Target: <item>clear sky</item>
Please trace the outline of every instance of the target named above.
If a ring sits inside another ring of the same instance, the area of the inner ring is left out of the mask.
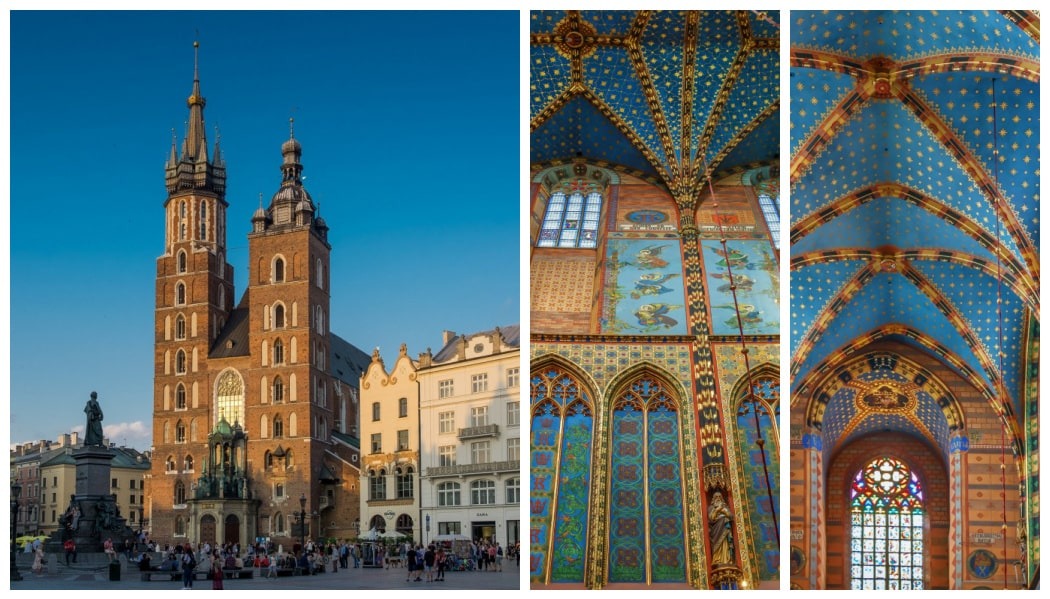
[[[469,333],[520,322],[519,233],[519,12],[20,12],[11,12],[10,310],[11,442],[50,439],[84,427],[83,407],[92,389],[98,392],[110,441],[146,450],[151,445],[155,268],[164,242],[164,165],[174,129],[182,143],[193,74],[193,40],[200,40],[200,75],[209,145],[213,146],[218,126],[227,169],[228,262],[235,268],[236,301],[246,288],[248,230],[261,193],[266,204],[280,185],[281,144],[288,138],[288,118],[295,118],[295,137],[302,143],[305,183],[330,228],[332,292],[330,330],[367,352],[377,346],[390,366],[404,341],[411,356],[441,346],[442,329]]]

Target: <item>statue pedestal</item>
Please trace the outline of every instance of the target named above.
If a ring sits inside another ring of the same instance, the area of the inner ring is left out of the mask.
[[[107,448],[94,446],[86,446],[73,451],[72,455],[76,463],[76,482],[75,489],[77,497],[86,496],[106,496],[110,495],[111,473],[111,463],[116,454]]]

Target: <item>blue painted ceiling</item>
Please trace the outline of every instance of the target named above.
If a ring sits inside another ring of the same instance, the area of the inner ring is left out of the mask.
[[[940,344],[959,363],[973,369],[975,384],[996,391],[996,380],[1002,373],[1006,404],[1019,414],[1026,313],[1039,314],[1039,72],[1038,15],[1029,11],[791,11],[791,133],[792,315],[793,386],[797,388],[817,365],[840,354],[843,347],[872,331],[904,326]],[[833,306],[833,299],[870,262],[875,272],[845,305]],[[1000,330],[995,306],[1001,293],[1003,369],[998,364]],[[1001,271],[1018,280],[1014,285],[997,285]],[[909,338],[906,343],[935,356],[931,348]],[[996,264],[996,246],[1003,248],[1001,265]],[[889,89],[878,87],[880,77],[888,77]],[[813,327],[829,322],[820,335]]]
[[[775,161],[779,156],[779,16],[778,12],[732,11],[535,11],[530,14],[530,157],[533,164],[544,166],[568,162],[578,157],[644,176],[669,189],[697,190],[709,172],[715,176],[732,168]]]

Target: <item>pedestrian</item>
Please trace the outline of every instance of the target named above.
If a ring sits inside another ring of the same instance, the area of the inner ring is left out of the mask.
[[[416,553],[414,549],[407,552],[407,568],[408,576],[405,581],[410,581],[414,572],[416,568]],[[420,580],[417,576],[416,581]]]
[[[66,565],[69,566],[71,557],[74,564],[77,560],[77,554],[75,542],[71,539],[67,539],[63,545],[65,552]]]
[[[428,547],[424,555],[424,569],[426,577],[426,582],[433,582],[433,573],[436,556],[433,545],[431,543]]]
[[[437,569],[437,574],[436,581],[444,581],[444,575],[446,564],[446,555],[444,551],[444,548],[439,546],[436,552],[435,561]]]
[[[212,562],[211,576],[212,578],[212,590],[223,590],[223,570],[220,561],[215,558]]]
[[[192,585],[194,576],[194,570],[197,564],[192,547],[187,543],[184,548],[181,560],[182,560],[183,580],[183,589],[192,589]]]
[[[32,571],[39,576],[43,574],[43,560],[44,556],[43,547],[38,541],[35,544],[34,559],[32,567]]]

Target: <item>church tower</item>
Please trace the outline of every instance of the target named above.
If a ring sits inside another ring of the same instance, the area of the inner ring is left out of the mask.
[[[265,209],[261,205],[253,216],[249,244],[249,282],[245,301],[249,308],[249,343],[252,349],[251,365],[247,374],[249,395],[261,401],[247,403],[247,422],[258,423],[263,440],[248,455],[255,464],[265,464],[271,485],[283,485],[285,496],[299,498],[305,493],[308,509],[317,510],[324,490],[304,477],[304,473],[321,472],[330,432],[336,425],[335,388],[329,374],[329,358],[332,348],[328,327],[330,310],[329,281],[330,246],[327,239],[328,229],[308,191],[303,187],[301,158],[302,147],[290,125],[290,137],[282,144],[281,183]]]
[[[199,44],[195,42],[194,78],[187,104],[190,112],[185,137],[179,149],[174,138],[165,166],[165,236],[163,253],[157,260],[155,299],[154,453],[152,491],[182,506],[190,496],[195,462],[198,469],[204,452],[193,443],[203,443],[212,427],[211,387],[207,364],[208,350],[231,314],[233,293],[233,269],[226,261],[226,180],[225,167],[218,140],[209,158],[204,119],[205,99],[201,93],[197,56]],[[153,515],[155,526],[168,517],[160,510]]]

